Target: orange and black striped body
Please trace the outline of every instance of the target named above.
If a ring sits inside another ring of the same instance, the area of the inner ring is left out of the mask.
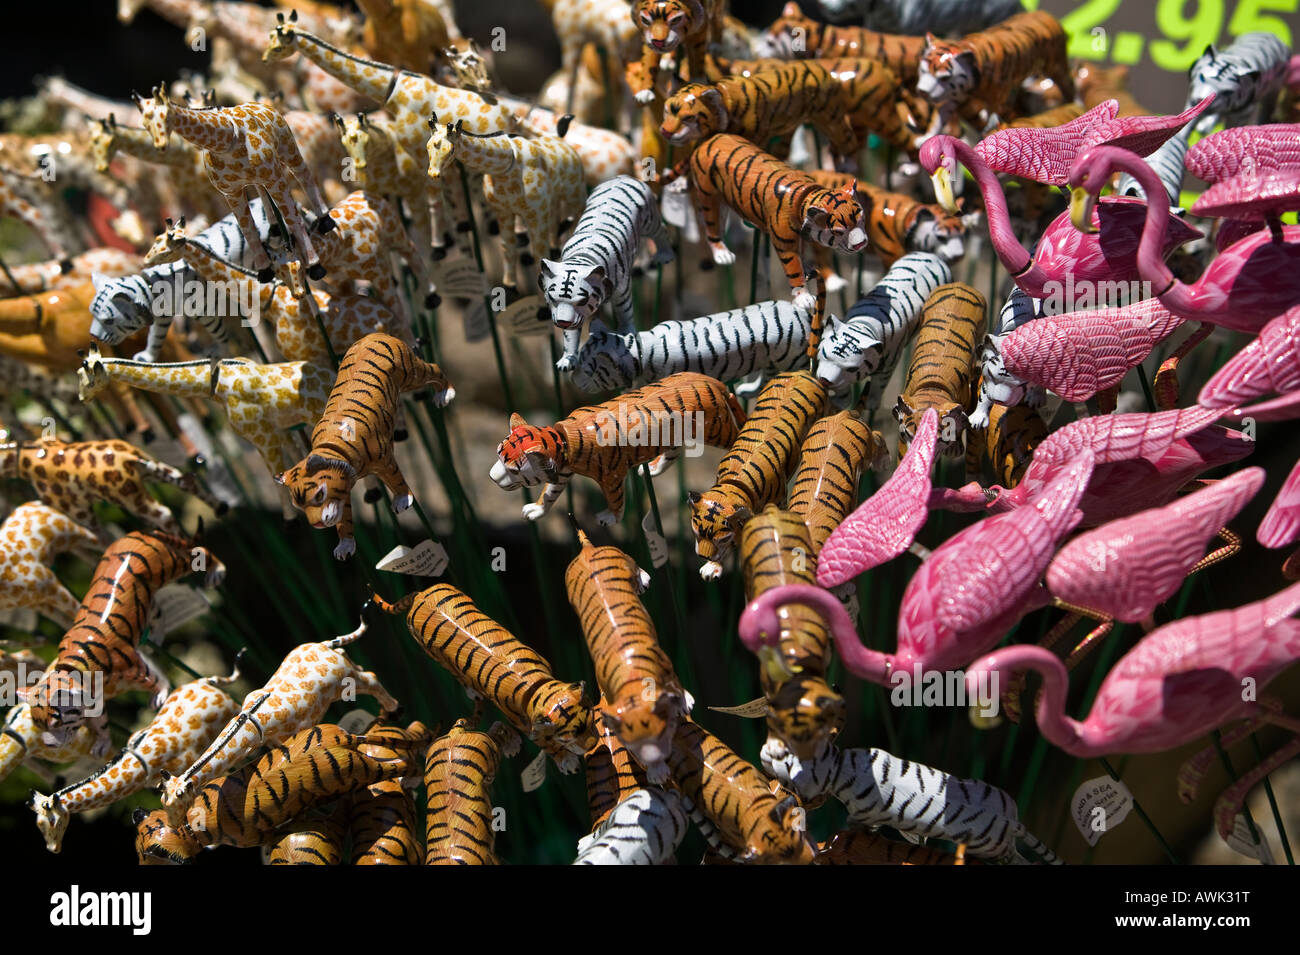
[[[968,859],[930,848],[901,841],[893,841],[862,828],[854,827],[837,832],[823,844],[813,864],[820,865],[955,865],[984,864],[976,859]]]
[[[984,296],[974,288],[963,283],[950,283],[938,287],[926,300],[908,372],[894,412],[900,428],[899,457],[905,455],[927,409],[933,408],[939,416],[938,447],[941,453],[954,457],[962,454],[968,414],[973,408],[971,401],[976,346],[987,325],[987,305]]]
[[[138,654],[139,642],[150,621],[154,596],[160,588],[193,572],[196,564],[214,572],[223,566],[209,550],[183,538],[159,531],[135,531],[117,540],[105,550],[71,626],[61,640],[54,663],[29,692],[34,724],[43,729],[80,721],[79,716],[64,720],[59,711],[66,707],[75,712],[92,701],[84,698],[85,673],[103,674],[102,694],[105,700],[129,689],[142,689],[157,694],[166,689],[165,678]]]
[[[808,606],[793,604],[778,609],[781,628],[778,644],[761,654],[760,680],[767,700],[767,722],[769,733],[784,743],[787,749],[802,760],[809,760],[819,753],[842,728],[846,705],[841,695],[830,687],[825,678],[830,658],[830,632],[821,614]],[[769,589],[790,584],[816,585],[816,551],[802,515],[770,506],[747,523],[740,540],[746,600],[751,602]]]
[[[489,732],[470,731],[468,721],[461,720],[428,748],[424,775],[427,803],[425,849],[425,865],[496,865],[494,814],[490,790],[504,750],[512,741],[517,752],[518,738],[502,724],[496,723]]]
[[[798,467],[791,483],[786,508],[802,518],[809,532],[813,556],[817,555],[831,533],[857,505],[859,475],[864,465],[883,466],[888,456],[882,434],[871,429],[852,409],[819,419],[808,431],[798,453]]]
[[[347,830],[351,841],[351,865],[421,865],[423,858],[423,844],[418,828],[417,810],[411,788],[401,779],[390,779],[379,782],[353,794],[347,806]],[[404,729],[396,726],[373,726],[366,731],[367,738],[405,740],[418,745],[431,743],[433,734],[417,721]],[[363,753],[373,756],[383,756],[386,745],[368,742],[360,748]]]
[[[989,425],[972,436],[968,443],[967,466],[968,477],[981,473],[980,460],[981,456],[990,462],[995,482],[1008,489],[1018,486],[1032,460],[1033,451],[1047,436],[1047,428],[1040,413],[1024,405],[1010,407],[994,404],[990,412]]]
[[[275,478],[288,488],[294,505],[303,511],[314,527],[336,526],[341,544],[352,541],[351,490],[358,479],[375,474],[393,494],[396,510],[410,505],[412,496],[393,455],[394,427],[401,394],[431,387],[435,392],[435,402],[445,404],[454,393],[440,367],[422,360],[402,340],[386,334],[372,332],[356,342],[346,351],[322,416],[312,432],[310,455]]]
[[[598,736],[597,742],[586,755],[585,764],[588,804],[593,830],[603,823],[623,798],[648,784],[644,769],[634,758],[602,716],[604,700],[601,707],[597,709],[594,720]]]
[[[924,48],[924,37],[883,33],[861,27],[830,25],[805,17],[796,3],[787,3],[781,15],[765,32],[759,42],[760,55],[774,55],[784,59],[869,58],[881,62],[894,72],[902,85],[912,86],[917,76],[917,66]]]
[[[827,394],[824,384],[808,371],[797,371],[775,375],[760,392],[746,422],[727,455],[720,461],[715,485],[703,494],[692,493],[689,497],[691,527],[696,539],[696,553],[715,566],[731,551],[745,522],[764,506],[784,502],[788,481],[797,461],[798,449],[810,426],[826,412]]]
[[[693,802],[692,817],[702,817],[713,829],[723,848],[744,862],[760,864],[811,864],[814,848],[805,831],[805,813],[796,796],[774,794],[766,777],[718,739],[694,722],[684,719],[678,729],[669,760],[673,777],[682,793]]]
[[[675,673],[672,662],[659,645],[654,626],[639,596],[649,582],[649,575],[616,546],[594,546],[583,532],[579,532],[582,549],[566,570],[565,581],[569,601],[581,623],[605,703],[601,719],[645,768],[650,783],[664,783],[668,777],[667,757],[679,719],[689,712],[688,698]]]
[[[347,833],[346,822],[339,808],[335,807],[332,811],[327,811],[296,823],[291,831],[272,845],[269,860],[270,865],[333,866],[342,864]]]
[[[689,441],[714,447],[730,447],[746,417],[734,395],[718,380],[693,372],[680,372],[597,405],[580,407],[551,427],[530,426],[518,415],[512,415],[510,435],[498,446],[498,462],[492,472],[493,481],[505,489],[546,483],[544,494],[534,506],[539,517],[559,498],[574,473],[587,476],[599,484],[609,508],[598,517],[603,525],[621,518],[625,497],[624,482],[629,471],[658,457],[673,458],[681,455]]]
[[[682,87],[665,102],[661,133],[674,147],[681,147],[718,133],[731,133],[743,137],[783,159],[788,157],[791,136],[800,125],[809,124],[825,135],[836,159],[854,158],[864,143],[849,124],[844,85],[817,61],[805,60],[770,64],[748,75],[726,77],[711,85],[692,83]]]
[[[1092,109],[1109,99],[1116,99],[1119,105],[1117,117],[1153,115],[1133,95],[1128,89],[1129,68],[1123,64],[1105,68],[1097,63],[1083,61],[1075,68],[1074,77],[1077,93],[1086,111]]]
[[[796,297],[805,291],[805,272],[802,257],[803,240],[845,252],[857,252],[866,246],[864,214],[851,185],[837,191],[824,188],[811,176],[793,168],[738,135],[718,134],[701,141],[690,157],[665,176],[665,182],[689,168],[691,196],[701,229],[717,260],[720,250],[730,255],[722,241],[722,206],[724,202],[750,223],[768,234]]]
[[[594,742],[590,709],[582,703],[583,683],[565,683],[554,678],[548,661],[479,609],[467,595],[450,584],[439,584],[392,604],[375,597],[376,604],[388,613],[406,612],[407,628],[426,653],[469,690],[493,703],[514,727],[554,757],[561,772],[576,772],[580,758]]]
[[[635,0],[629,12],[642,35],[642,56],[640,61],[629,65],[627,77],[633,93],[656,89],[662,57],[675,52],[675,59],[685,67],[690,81],[699,82],[709,77],[709,71],[715,69],[707,52],[710,44],[721,44],[726,0]]]

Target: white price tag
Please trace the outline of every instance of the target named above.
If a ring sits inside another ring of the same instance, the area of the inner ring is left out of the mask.
[[[689,243],[698,243],[700,239],[698,222],[690,200],[688,190],[674,188],[676,181],[663,189],[661,200],[661,212],[666,223],[679,227],[682,231],[682,238]],[[676,180],[684,183],[686,180]]]
[[[707,707],[711,711],[746,718],[759,718],[767,716],[768,706],[765,696],[746,703],[729,707],[717,707],[713,706]]]
[[[443,297],[476,298],[486,294],[489,287],[487,278],[478,268],[475,262],[461,258],[450,258],[434,263],[434,281],[438,291]]]
[[[520,776],[524,793],[534,791],[542,785],[546,777],[547,765],[547,753],[543,750],[525,767]]]
[[[1261,833],[1258,844],[1252,836],[1244,815],[1240,813],[1235,818],[1233,831],[1225,841],[1227,845],[1235,851],[1250,858],[1256,859],[1266,866],[1275,864],[1274,857],[1266,840]]]
[[[449,564],[449,557],[443,545],[427,538],[413,549],[398,545],[377,563],[376,569],[397,573],[433,577],[441,576]]]
[[[658,568],[665,566],[668,561],[668,546],[665,539],[655,528],[654,511],[648,511],[644,517],[641,523],[651,558],[653,567]]]
[[[167,635],[184,624],[208,611],[211,605],[207,597],[203,592],[185,584],[171,584],[160,589],[154,596],[153,609],[154,619],[150,629],[150,641],[155,644],[160,644]]]
[[[490,336],[490,326],[487,308],[485,303],[481,298],[472,302],[462,313],[464,335],[468,344],[484,340]]]
[[[348,712],[338,721],[337,725],[346,732],[352,735],[362,735],[377,721],[377,717],[364,709],[358,708]]]
[[[1084,839],[1091,846],[1095,846],[1102,835],[1121,823],[1133,808],[1133,797],[1123,782],[1105,775],[1082,783],[1075,792],[1071,801],[1071,810],[1076,825]]]
[[[534,294],[517,300],[500,313],[499,319],[513,335],[548,334],[554,326],[549,319],[549,313],[543,314],[541,310],[544,304],[540,295]]]

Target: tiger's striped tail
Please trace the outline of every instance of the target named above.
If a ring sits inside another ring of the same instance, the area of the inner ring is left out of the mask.
[[[229,505],[205,488],[193,473],[185,473],[160,461],[141,457],[130,463],[142,478],[174,486],[198,498],[208,505],[216,514],[221,515],[228,511]]]
[[[1022,822],[1016,837],[1046,864],[1053,865],[1064,865],[1063,861],[1039,839],[1025,828]]]
[[[361,620],[359,627],[355,630],[347,634],[341,635],[330,641],[326,642],[325,646],[331,649],[340,649],[358,640],[367,631],[367,624]]]
[[[808,273],[808,278],[817,277],[817,289],[815,297],[815,309],[812,318],[807,353],[810,363],[810,371],[816,373],[816,358],[823,326],[825,313],[827,283],[832,273],[830,266],[822,266]]]
[[[684,159],[678,161],[665,171],[660,178],[660,185],[665,186],[680,178],[686,173],[690,159],[689,155]]]
[[[419,593],[411,593],[406,595],[394,602],[388,602],[375,592],[370,599],[376,608],[385,613],[393,615],[404,615],[408,613]]]

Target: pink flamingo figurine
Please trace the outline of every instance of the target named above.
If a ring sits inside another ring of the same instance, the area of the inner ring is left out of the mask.
[[[1054,598],[1101,617],[1131,623],[1147,620],[1157,606],[1174,594],[1188,575],[1220,561],[1240,549],[1240,540],[1229,533],[1227,546],[1205,556],[1206,541],[1225,530],[1225,526],[1258,491],[1266,476],[1263,468],[1249,468],[1164,506],[1108,523],[1072,538],[1056,555],[1046,573],[1047,588]]]
[[[836,597],[822,588],[795,584],[769,589],[750,603],[741,616],[738,631],[743,644],[754,653],[780,639],[780,607],[800,602],[819,612],[830,624],[835,644],[848,672],[881,685],[890,685],[892,671],[945,670],[960,667],[996,644],[1017,618],[1050,602],[1039,583],[1059,540],[1076,526],[1081,516],[1077,506],[1093,469],[1093,456],[1084,450],[1045,488],[1031,506],[984,519],[953,536],[928,557],[905,589],[899,616],[896,653],[888,654],[865,647],[858,638],[855,626]]]
[[[1244,427],[1249,423],[1284,421],[1300,418],[1300,389],[1265,402],[1244,407],[1235,408],[1224,412],[1222,419],[1240,423]]]
[[[1300,461],[1297,461],[1258,528],[1257,539],[1263,546],[1272,549],[1284,547],[1300,538]]]
[[[967,690],[977,690],[982,681],[1028,669],[1040,673],[1044,684],[1035,709],[1041,735],[1072,756],[1088,758],[1119,753],[1158,752],[1181,746],[1231,721],[1244,719],[1277,724],[1300,734],[1300,721],[1282,715],[1243,691],[1243,686],[1263,687],[1300,657],[1300,621],[1289,619],[1300,607],[1300,583],[1264,600],[1233,609],[1173,621],[1147,635],[1115,665],[1102,682],[1087,719],[1078,722],[1065,714],[1068,677],[1064,663],[1048,650],[1038,646],[1016,645],[1000,649],[972,664],[966,671]],[[1230,801],[1220,800],[1215,819],[1221,834],[1230,834],[1233,822]],[[1296,752],[1294,742],[1266,761],[1246,778],[1257,783],[1259,769],[1269,770],[1281,752]]]
[[[1260,126],[1245,126],[1226,129],[1204,138],[1188,150],[1185,159],[1186,170],[1210,185],[1222,182],[1250,169],[1260,173],[1300,165],[1300,124],[1271,124]]]
[[[1300,389],[1300,305],[1269,321],[1254,340],[1234,356],[1207,381],[1198,395],[1198,405],[1209,408],[1223,408],[1236,407],[1269,393],[1285,394]]]
[[[1000,352],[1006,371],[1027,383],[1051,390],[1067,402],[1083,402],[1104,390],[1120,383],[1128,370],[1141,363],[1155,346],[1182,324],[1183,320],[1169,312],[1156,298],[1118,307],[1071,312],[1028,323],[1010,332],[1000,343]]]
[[[922,166],[932,175],[938,200],[947,208],[956,209],[951,182],[958,160],[970,170],[983,194],[991,241],[1001,263],[1011,274],[1017,285],[1032,297],[1042,298],[1071,281],[1075,287],[1103,281],[1125,283],[1139,279],[1137,257],[1143,222],[1150,216],[1149,207],[1134,197],[1110,196],[1089,210],[1096,233],[1083,234],[1070,228],[1069,213],[1063,213],[1047,226],[1033,255],[1016,240],[1003,191],[994,172],[968,144],[948,136],[937,136],[925,142],[918,153]],[[1201,237],[1201,233],[1168,212],[1166,198],[1164,214],[1163,255],[1189,240]]]
[[[932,485],[931,472],[937,444],[938,413],[934,408],[926,410],[914,439],[895,473],[869,498],[839,524],[826,540],[818,556],[817,582],[825,588],[837,587],[864,572],[890,560],[912,546],[915,535],[928,517],[928,499]]]
[[[1137,261],[1142,280],[1150,283],[1170,312],[1190,320],[1198,320],[1245,332],[1255,333],[1268,321],[1300,302],[1300,226],[1289,226],[1282,230],[1282,242],[1267,231],[1256,232],[1217,255],[1193,286],[1178,281],[1163,259],[1167,243],[1168,200],[1154,170],[1134,154],[1103,145],[1079,156],[1071,171],[1072,200],[1070,214],[1077,228],[1087,228],[1097,196],[1117,170],[1130,174],[1142,187],[1148,197]]]

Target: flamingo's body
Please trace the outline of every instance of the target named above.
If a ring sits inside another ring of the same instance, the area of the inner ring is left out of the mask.
[[[1187,170],[1207,184],[1223,182],[1249,169],[1262,173],[1287,167],[1300,165],[1300,124],[1271,124],[1260,126],[1245,126],[1226,129],[1204,138],[1188,150],[1185,159]]]
[[[1263,546],[1273,549],[1284,547],[1300,538],[1300,461],[1297,461],[1258,528],[1257,539]]]
[[[1269,321],[1256,338],[1221,367],[1205,384],[1198,395],[1198,404],[1210,408],[1224,408],[1235,407],[1270,393],[1287,394],[1300,388],[1300,305]]]

